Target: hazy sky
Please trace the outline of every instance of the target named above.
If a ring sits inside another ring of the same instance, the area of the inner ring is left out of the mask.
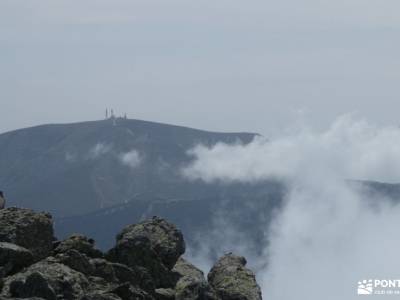
[[[399,85],[400,81],[400,2],[396,0],[281,0],[277,1],[177,0],[79,0],[0,0],[0,100],[2,115],[0,119],[0,132],[31,125],[53,122],[67,122],[102,118],[106,106],[113,107],[118,112],[127,112],[129,117],[165,122],[213,130],[230,131],[256,131],[267,135],[279,132],[282,128],[295,125],[299,118],[304,118],[320,127],[327,125],[338,115],[348,112],[353,112],[379,123],[395,124],[400,123]]]

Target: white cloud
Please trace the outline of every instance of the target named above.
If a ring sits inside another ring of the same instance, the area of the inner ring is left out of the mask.
[[[321,133],[306,129],[290,136],[282,137],[270,142],[262,138],[258,138],[253,142],[247,145],[236,145],[218,144],[211,148],[200,145],[189,151],[195,159],[194,163],[183,170],[184,175],[191,179],[201,179],[205,181],[221,180],[226,181],[243,181],[248,182],[264,180],[273,177],[284,177],[290,179],[302,179],[326,177],[367,179],[394,182],[400,182],[400,129],[396,127],[389,127],[381,128],[370,125],[365,121],[356,121],[350,116],[346,115],[337,119],[329,129]]]
[[[131,168],[135,168],[139,166],[142,162],[143,158],[141,156],[138,151],[133,149],[134,150],[128,151],[130,152],[123,153],[119,155],[119,159],[122,164],[127,166]]]
[[[98,158],[105,154],[109,153],[112,149],[112,146],[108,144],[102,143],[97,143],[96,145],[92,147],[89,151],[89,158],[94,159]]]
[[[269,238],[269,247],[265,248],[263,255],[256,256],[250,251],[243,249],[244,241],[235,250],[241,253],[249,253],[249,259],[258,270],[258,279],[262,286],[265,299],[345,299],[357,299],[356,286],[358,281],[365,278],[398,278],[400,263],[398,256],[400,245],[396,232],[400,225],[400,207],[382,199],[368,199],[378,204],[371,208],[365,197],[350,187],[344,179],[366,179],[395,182],[400,182],[400,129],[393,127],[383,128],[369,124],[363,120],[356,120],[350,116],[343,116],[335,121],[326,131],[316,132],[309,129],[268,142],[262,139],[258,139],[247,145],[231,145],[219,144],[211,148],[199,146],[191,150],[190,154],[195,158],[194,162],[183,170],[183,174],[191,180],[234,182],[259,182],[272,178],[281,178],[287,181],[290,188],[283,210],[275,218],[270,228],[264,228]],[[226,237],[223,226],[219,233],[221,237]],[[227,247],[233,246],[228,242]]]
[[[258,275],[266,299],[345,299],[357,299],[355,286],[359,280],[366,278],[398,278],[398,272],[400,265],[398,258],[400,243],[396,237],[396,229],[399,225],[400,207],[381,203],[378,210],[374,210],[366,204],[361,197],[339,182],[330,182],[326,179],[315,180],[315,184],[293,188],[287,205],[280,216],[276,219],[270,234],[270,247],[265,250],[265,256],[256,258],[256,261],[268,262],[268,267],[260,271]],[[290,285],[290,289],[283,288]]]

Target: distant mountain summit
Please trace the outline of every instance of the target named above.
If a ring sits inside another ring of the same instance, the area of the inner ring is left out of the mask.
[[[187,152],[198,144],[211,146],[219,142],[249,144],[257,134],[251,133],[217,133],[176,126],[122,118],[111,118],[106,120],[71,124],[47,125],[13,131],[0,135],[0,190],[4,190],[7,196],[7,206],[16,206],[51,212],[54,216],[56,233],[59,238],[66,237],[75,232],[81,232],[96,239],[100,248],[105,249],[112,247],[116,233],[124,227],[156,215],[167,219],[178,225],[187,238],[187,243],[190,254],[196,256],[196,251],[204,252],[204,244],[208,244],[205,253],[212,259],[237,248],[238,240],[246,241],[246,253],[251,250],[250,256],[260,256],[268,243],[268,229],[274,217],[284,204],[288,189],[285,181],[272,179],[255,183],[205,183],[201,181],[189,181],[181,175],[181,169],[194,159]],[[398,202],[400,198],[400,185],[358,181],[347,181],[351,187],[368,195],[367,199]]]
[[[121,118],[111,118],[106,120],[68,124],[45,125],[8,132],[0,135],[0,188],[7,192],[9,204],[50,211],[57,217],[78,215],[130,202],[133,198],[182,198],[195,196],[202,198],[215,192],[216,186],[195,182],[188,182],[181,177],[180,167],[189,162],[191,158],[186,152],[197,144],[213,145],[219,142],[230,143],[249,143],[258,134],[252,133],[219,133],[151,122]]]

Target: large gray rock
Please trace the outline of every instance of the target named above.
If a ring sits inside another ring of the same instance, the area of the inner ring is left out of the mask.
[[[112,263],[104,259],[97,258],[95,259],[91,259],[90,262],[91,267],[93,270],[92,275],[97,277],[101,277],[102,278],[108,282],[118,282],[118,279],[115,270],[113,266],[114,263]]]
[[[132,299],[136,300],[140,299],[147,300],[155,300],[152,295],[143,290],[135,285],[130,284],[129,282],[121,283],[115,282],[111,282],[102,278],[98,277],[89,276],[90,285],[86,294],[79,300],[108,300],[108,299],[112,300],[117,299],[128,300]]]
[[[203,272],[182,258],[180,258],[172,270],[177,273],[180,277],[176,285],[175,290],[175,300],[211,300],[216,298],[211,288],[205,278]]]
[[[86,276],[89,282],[89,286],[85,294],[82,298],[91,296],[90,297],[92,298],[99,295],[113,295],[107,292],[111,289],[111,288],[117,286],[114,283],[104,279],[104,278],[93,276]]]
[[[12,298],[0,297],[0,300],[44,300],[46,299],[36,297],[26,298]]]
[[[145,268],[141,267],[128,267],[125,265],[117,263],[111,263],[114,270],[116,277],[120,283],[125,283],[127,282],[133,285],[137,285],[142,289],[151,294],[153,294],[155,289],[155,285],[150,274]]]
[[[103,257],[103,253],[99,250],[95,248],[95,244],[94,240],[87,237],[83,235],[78,234],[74,234],[68,238],[56,244],[56,247],[54,251],[57,254],[66,252],[70,250],[75,250],[92,258],[96,258]]]
[[[108,261],[102,258],[90,258],[85,254],[79,252],[73,249],[70,249],[64,252],[58,254],[51,260],[65,265],[85,275],[91,282],[91,288],[94,289],[94,294],[98,290],[102,290],[105,294],[108,288],[122,284],[127,283],[150,294],[154,294],[155,288],[152,278],[146,269],[139,267],[134,267],[130,268],[125,265]],[[94,297],[92,292],[91,297]]]
[[[31,210],[12,207],[0,210],[0,242],[5,242],[12,243],[30,250],[34,256],[35,260],[39,260],[49,255],[52,250],[52,244],[54,239],[53,234],[52,218],[50,214],[46,213],[37,213]]]
[[[232,254],[228,254],[219,259],[213,267],[208,275],[208,280],[210,284],[214,289],[221,300],[262,300],[261,290],[257,283],[253,272],[245,267],[247,263],[245,257],[236,256]]]
[[[89,276],[93,274],[94,272],[94,268],[90,262],[90,260],[86,255],[81,253],[76,250],[72,249],[62,253],[57,254],[54,259],[59,263],[63,264],[85,275]]]
[[[150,294],[154,294],[155,286],[151,276],[146,269],[139,267],[133,267],[131,268],[125,265],[117,263],[113,263],[103,259],[91,259],[90,263],[93,269],[92,275],[103,278],[108,282],[117,283],[128,283],[134,286],[136,286]]]
[[[160,288],[155,291],[155,295],[157,300],[175,300],[175,290],[170,288],[164,289],[166,288]]]
[[[185,245],[182,234],[174,225],[158,217],[153,218],[134,225],[127,226],[117,237],[117,243],[115,247],[109,251],[107,258],[112,261],[121,263],[133,267],[140,266],[146,268],[151,275],[157,288],[167,288],[174,287],[177,279],[173,272],[170,271],[178,259],[185,251]]]
[[[112,294],[108,293],[94,292],[83,296],[83,297],[80,298],[80,300],[122,300],[119,296]]]
[[[121,299],[126,300],[157,300],[155,298],[139,288],[133,286],[128,283],[125,283],[118,286],[114,287],[108,291],[109,293],[114,294],[120,297]]]
[[[182,233],[178,230],[174,224],[170,223],[163,219],[158,217],[153,217],[152,219],[146,220],[140,223],[127,226],[122,231],[117,237],[117,244],[123,243],[126,241],[132,241],[139,240],[143,238],[149,239],[151,250],[154,251],[168,269],[172,269],[178,259],[185,251],[185,244]]]
[[[25,248],[10,243],[0,242],[0,278],[13,274],[30,265],[35,261],[31,252]]]
[[[25,298],[38,297],[48,300],[64,299],[69,300],[78,299],[84,295],[89,283],[86,277],[82,274],[72,269],[65,265],[55,262],[52,258],[48,258],[37,263],[31,266],[22,272],[6,278],[4,281],[4,286],[1,295],[5,297]]]

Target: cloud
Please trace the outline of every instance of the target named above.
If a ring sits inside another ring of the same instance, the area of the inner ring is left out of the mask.
[[[379,279],[390,278],[397,279],[400,265],[398,258],[400,243],[396,237],[396,229],[399,225],[400,207],[391,205],[386,202],[381,202],[377,210],[372,209],[361,196],[339,182],[325,182],[326,179],[315,180],[315,185],[302,186],[293,188],[285,208],[277,218],[269,231],[270,239],[270,246],[265,251],[264,257],[257,257],[256,261],[268,262],[268,267],[258,273],[259,279],[263,287],[264,295],[269,299],[357,299],[355,287],[358,281],[364,279]],[[283,288],[290,285],[290,289]]]
[[[395,127],[380,127],[347,115],[337,119],[326,131],[318,132],[308,129],[301,129],[296,133],[269,141],[258,139],[247,145],[233,145],[219,144],[210,148],[198,146],[188,152],[195,160],[181,172],[190,180],[202,180],[206,182],[260,182],[273,178],[280,178],[288,184],[289,192],[282,211],[276,215],[271,226],[264,228],[270,242],[261,255],[256,255],[249,249],[242,249],[246,242],[241,239],[234,250],[244,254],[248,253],[261,285],[265,299],[345,299],[357,299],[356,290],[357,282],[362,279],[398,279],[400,242],[396,232],[400,225],[400,206],[380,198],[366,199],[366,195],[351,187],[345,179],[365,179],[392,182],[400,182],[400,129]],[[225,237],[224,229],[219,229],[218,236]],[[225,246],[222,238],[221,248]],[[233,246],[228,242],[227,247]]]
[[[79,159],[84,160],[91,160],[100,159],[102,156],[107,155],[112,158],[117,160],[123,165],[133,169],[138,167],[144,160],[144,156],[140,154],[137,150],[133,149],[127,152],[119,153],[112,144],[100,142],[90,148],[86,154],[82,155],[78,155],[72,152],[65,152],[65,160],[68,162],[74,162]]]
[[[134,169],[135,168],[139,166],[142,162],[143,158],[141,156],[138,151],[133,149],[133,150],[130,151],[125,153],[121,153],[119,156],[119,159],[122,164],[129,167]]]
[[[190,179],[200,179],[208,182],[218,180],[227,182],[234,181],[248,182],[261,181],[274,177],[290,179],[302,179],[326,177],[380,180],[388,182],[400,182],[400,129],[396,127],[389,127],[381,128],[369,124],[364,120],[355,120],[352,116],[346,115],[337,119],[328,130],[321,132],[315,132],[310,129],[305,129],[291,135],[279,138],[269,142],[263,138],[257,138],[251,143],[247,145],[240,144],[230,145],[220,143],[211,148],[200,145],[189,151],[189,155],[195,158],[194,162],[183,170],[183,174]]]
[[[105,154],[109,153],[112,149],[112,145],[103,143],[97,143],[96,145],[92,147],[89,151],[89,158],[94,159],[96,159],[100,157]]]

